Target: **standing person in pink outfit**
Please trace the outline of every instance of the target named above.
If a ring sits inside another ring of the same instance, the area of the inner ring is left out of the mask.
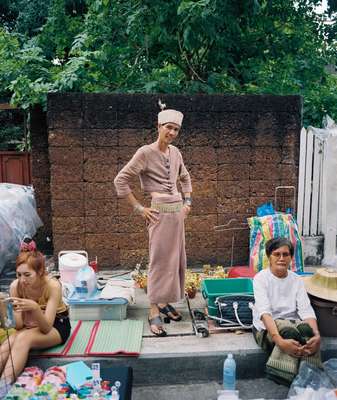
[[[133,208],[136,212],[146,220],[149,237],[149,266],[147,291],[150,304],[149,323],[152,333],[157,336],[166,336],[166,332],[163,328],[160,313],[174,321],[179,321],[183,318],[170,303],[180,301],[184,296],[184,284],[186,264],[185,241],[184,220],[190,211],[192,186],[190,176],[183,162],[182,156],[178,148],[171,144],[179,133],[182,124],[183,114],[177,110],[167,109],[158,113],[158,137],[157,141],[139,148],[132,158],[122,169],[115,178],[114,182],[118,197],[124,198]],[[133,194],[129,185],[130,179],[135,176],[139,176],[142,190],[151,195],[151,207],[140,204]],[[182,194],[178,191],[177,184],[179,178]]]

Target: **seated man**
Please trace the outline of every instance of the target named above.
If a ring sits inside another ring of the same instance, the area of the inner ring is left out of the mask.
[[[266,367],[267,376],[279,383],[290,384],[297,373],[300,359],[304,359],[315,366],[321,367],[320,354],[320,336],[314,311],[311,305],[302,280],[297,274],[288,269],[294,252],[293,244],[286,238],[270,239],[266,244],[266,254],[269,260],[269,268],[261,271],[255,276],[253,282],[254,288],[255,306],[253,312],[253,334],[258,345],[270,354]]]

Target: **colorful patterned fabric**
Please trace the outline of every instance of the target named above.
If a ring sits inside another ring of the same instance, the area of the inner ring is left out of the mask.
[[[265,245],[268,240],[272,238],[286,237],[291,241],[294,247],[294,256],[291,263],[291,270],[298,272],[303,272],[303,253],[302,244],[296,221],[291,214],[279,213],[259,217],[255,216],[247,219],[250,229],[250,255],[249,264],[256,272],[268,267],[269,262],[265,252]]]

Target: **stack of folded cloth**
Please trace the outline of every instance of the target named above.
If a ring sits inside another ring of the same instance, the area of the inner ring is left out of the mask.
[[[119,279],[109,279],[107,282],[100,295],[100,299],[106,299],[123,298],[127,300],[131,304],[135,304],[135,299],[134,282],[133,280]]]

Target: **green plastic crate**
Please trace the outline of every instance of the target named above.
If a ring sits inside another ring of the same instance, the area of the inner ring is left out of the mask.
[[[228,295],[248,295],[246,294],[253,295],[253,280],[250,278],[227,278],[223,279],[206,279],[202,281],[201,289],[203,297],[207,300],[208,314],[211,316],[217,316],[217,312],[218,308],[215,304],[216,298],[221,296]]]

